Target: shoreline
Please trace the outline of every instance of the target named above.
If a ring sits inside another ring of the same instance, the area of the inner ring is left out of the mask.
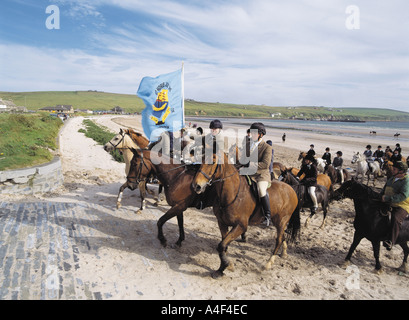
[[[396,143],[400,143],[402,150],[402,158],[405,159],[409,154],[409,141],[401,141],[392,139],[386,140],[376,136],[371,136],[362,128],[356,128],[351,132],[349,128],[342,128],[334,123],[334,127],[329,129],[333,134],[325,134],[311,130],[312,131],[304,131],[299,128],[286,129],[280,128],[273,128],[266,125],[267,129],[267,133],[264,139],[272,141],[275,152],[274,161],[281,162],[288,166],[299,166],[298,156],[301,151],[308,152],[310,144],[315,144],[316,157],[321,157],[325,152],[325,148],[329,147],[333,159],[337,151],[343,151],[344,168],[351,167],[351,162],[353,155],[357,152],[363,153],[367,144],[372,145],[372,151],[376,150],[378,145],[382,145],[383,151],[388,144],[393,150]],[[141,114],[134,116],[128,116],[106,117],[109,121],[111,120],[120,126],[128,127],[143,133],[141,122]],[[229,129],[242,131],[246,130],[254,119],[249,119],[249,124],[233,123],[224,123],[224,129],[225,133]],[[208,126],[210,121],[206,121],[193,117],[186,117],[190,120],[185,120],[185,124],[191,123],[203,128],[205,133],[209,132]],[[286,140],[284,143],[281,138],[283,133],[286,133]],[[191,131],[196,130],[191,127],[186,127]],[[96,120],[103,125],[103,120]],[[339,134],[339,132],[343,133],[346,135]],[[240,137],[238,142],[241,143]],[[222,119],[230,119],[219,117]],[[351,136],[352,132],[354,136]]]

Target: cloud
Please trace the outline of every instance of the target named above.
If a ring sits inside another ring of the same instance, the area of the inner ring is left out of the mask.
[[[55,0],[66,9],[61,11],[74,20],[86,17],[95,23],[100,23],[98,28],[85,28],[78,36],[90,41],[73,42],[70,49],[62,51],[49,47],[31,47],[20,44],[0,48],[1,60],[10,62],[1,73],[9,88],[40,87],[44,90],[93,89],[123,93],[135,93],[141,78],[173,71],[185,62],[186,97],[198,100],[251,104],[284,105],[314,105],[383,107],[406,108],[408,99],[409,73],[409,60],[407,55],[409,26],[406,13],[409,5],[401,0],[396,0],[400,6],[392,6],[385,2],[359,1],[361,30],[348,30],[345,26],[347,15],[344,10],[351,3],[347,0],[280,2],[259,0],[251,1],[218,1],[204,4],[198,1],[151,1],[111,0],[81,1]],[[40,64],[45,62],[45,72],[41,72]],[[84,47],[81,43],[93,44]],[[7,53],[12,49],[16,54]],[[19,82],[19,76],[25,80]]]

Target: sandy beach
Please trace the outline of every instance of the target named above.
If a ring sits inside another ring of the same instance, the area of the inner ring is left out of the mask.
[[[226,271],[224,277],[217,280],[211,279],[210,272],[218,268],[219,260],[216,247],[221,238],[217,223],[211,208],[201,210],[189,209],[184,212],[186,239],[180,249],[163,248],[156,237],[156,221],[170,207],[164,203],[157,208],[153,206],[154,199],[148,195],[147,209],[141,214],[136,214],[139,204],[139,191],[125,190],[122,209],[116,209],[116,197],[120,186],[125,180],[125,165],[117,163],[98,144],[77,131],[83,126],[81,117],[69,119],[60,133],[60,154],[62,161],[65,182],[63,187],[51,194],[37,195],[32,199],[59,202],[93,203],[104,213],[98,223],[104,225],[105,233],[98,229],[90,244],[97,251],[81,260],[81,267],[76,271],[82,278],[86,278],[98,288],[111,287],[116,294],[111,299],[207,299],[248,300],[293,299],[390,300],[409,299],[409,275],[396,271],[402,262],[403,254],[399,246],[388,252],[381,247],[381,262],[385,271],[379,275],[374,273],[374,260],[370,241],[363,240],[352,258],[353,267],[343,268],[342,264],[353,238],[353,227],[354,209],[352,201],[348,199],[331,203],[325,228],[321,230],[322,214],[320,210],[308,227],[302,227],[300,240],[288,247],[288,258],[278,258],[270,271],[262,270],[274,245],[275,230],[256,226],[248,228],[248,243],[234,242],[229,246],[228,255],[235,267],[235,271]],[[283,132],[280,128],[267,131],[266,139],[272,140],[275,153],[274,160],[288,166],[299,167],[298,155],[300,151],[307,151],[312,142],[315,146],[316,154],[320,157],[329,146],[333,157],[338,149],[344,152],[344,167],[356,168],[350,162],[355,151],[363,152],[368,143],[372,144],[374,150],[379,143],[374,136],[347,138],[335,135],[323,135],[302,131],[286,131],[287,138],[284,144],[281,140]],[[95,118],[96,122],[118,133],[120,128],[132,128],[143,133],[140,116],[104,116]],[[178,234],[176,219],[171,219],[165,226],[164,231],[169,243],[176,242]],[[409,142],[401,143],[404,157],[409,155]],[[208,129],[208,123],[196,119],[195,123]],[[380,189],[385,182],[385,178],[380,178],[375,187]],[[118,218],[127,228],[117,229]],[[115,238],[120,238],[122,244],[110,245]],[[303,212],[301,218],[303,225],[309,213]],[[20,201],[24,198],[10,197],[7,201]],[[392,138],[388,145],[394,146],[399,141]],[[234,129],[243,129],[243,126],[235,125]],[[408,136],[408,132],[401,132],[402,136]]]

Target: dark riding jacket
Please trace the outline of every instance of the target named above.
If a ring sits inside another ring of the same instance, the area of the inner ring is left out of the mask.
[[[302,183],[308,187],[314,186],[315,188],[317,185],[317,177],[318,173],[317,168],[315,164],[311,163],[312,164],[306,165],[307,164],[302,165],[301,170],[298,172],[297,177],[299,177],[303,174],[305,174],[305,176],[303,180],[302,179]]]

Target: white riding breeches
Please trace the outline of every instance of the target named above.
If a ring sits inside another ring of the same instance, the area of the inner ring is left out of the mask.
[[[258,191],[259,197],[261,198],[265,196],[266,196],[267,190],[269,183],[270,182],[264,181],[259,181],[258,183],[257,181]]]
[[[314,186],[310,186],[309,188],[308,186],[308,191],[313,203],[313,206],[317,208],[318,206],[317,198],[315,193],[316,187]]]

